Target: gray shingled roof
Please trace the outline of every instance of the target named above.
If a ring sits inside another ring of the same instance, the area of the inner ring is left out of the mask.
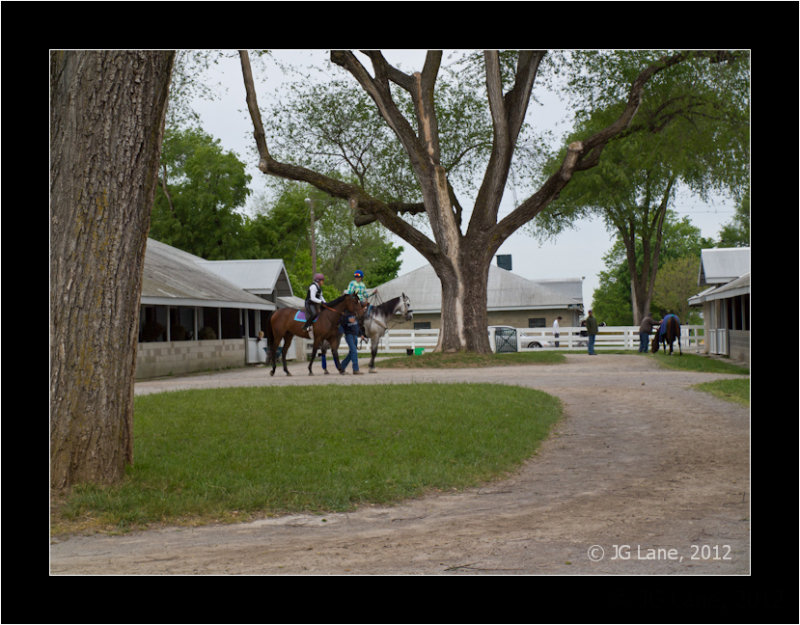
[[[145,255],[141,303],[154,305],[195,306],[236,308],[266,310],[275,310],[275,304],[247,292],[238,286],[207,269],[208,261],[148,237]]]
[[[487,292],[487,311],[565,308],[583,303],[582,290],[582,283],[580,279],[532,281],[504,269],[490,265]],[[404,293],[408,296],[415,313],[437,313],[441,311],[441,282],[431,265],[427,265],[378,286],[380,296],[385,300]]]

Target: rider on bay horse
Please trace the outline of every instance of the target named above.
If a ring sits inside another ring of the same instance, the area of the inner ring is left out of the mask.
[[[306,315],[307,319],[303,329],[308,332],[312,327],[312,325],[319,313],[322,305],[326,301],[322,293],[322,284],[324,281],[324,275],[320,273],[316,273],[313,278],[313,282],[309,287],[307,291],[305,302]]]

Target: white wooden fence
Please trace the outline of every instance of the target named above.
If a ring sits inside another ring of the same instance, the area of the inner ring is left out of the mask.
[[[588,344],[588,338],[585,334],[585,328],[577,327],[561,327],[558,340],[554,337],[552,328],[516,328],[516,351],[527,351],[537,349],[551,350],[562,349],[575,349],[586,348]],[[638,326],[603,326],[598,329],[598,334],[595,340],[595,349],[625,349],[638,350],[640,341]],[[702,325],[681,325],[681,347],[690,351],[701,351],[704,329]],[[493,351],[497,349],[498,344],[503,348],[505,341],[503,336],[493,341],[490,333]]]
[[[580,327],[561,327],[559,339],[554,338],[552,328],[522,328],[488,327],[490,344],[493,351],[571,350],[587,349],[588,337],[580,334],[586,330]],[[421,353],[432,350],[437,344],[439,329],[414,330],[410,329],[390,329],[379,341],[379,353]],[[612,349],[639,350],[639,335],[638,326],[601,326],[595,341],[595,350]],[[704,329],[702,325],[682,325],[681,330],[681,348],[686,351],[698,352],[702,351],[704,338]],[[347,354],[347,344],[343,340],[340,345],[340,354]],[[367,344],[359,343],[359,350],[369,350]],[[306,350],[310,355],[310,342]]]

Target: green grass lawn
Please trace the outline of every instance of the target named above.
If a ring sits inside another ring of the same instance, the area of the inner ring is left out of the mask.
[[[411,368],[461,368],[505,366],[536,364],[558,364],[566,362],[564,354],[553,351],[541,351],[537,352],[523,352],[478,354],[461,352],[455,353],[425,353],[421,355],[403,356],[382,360],[375,365],[380,368],[406,369]]]
[[[699,390],[710,393],[725,400],[741,404],[746,406],[750,406],[750,380],[749,379],[738,379],[720,380],[699,384],[692,387]]]
[[[78,486],[54,509],[53,534],[81,531],[121,531],[156,524],[189,524],[243,520],[259,516],[306,512],[348,511],[363,503],[388,503],[434,491],[466,488],[506,474],[532,455],[562,411],[560,400],[536,390],[490,384],[376,385],[365,389],[339,386],[217,389],[173,392],[140,396],[135,399],[135,458],[124,483],[114,487]]]
[[[711,358],[703,355],[685,353],[681,356],[676,352],[671,356],[660,351],[654,355],[648,353],[642,357],[653,358],[661,365],[668,368],[693,371],[716,373],[731,373],[736,374],[749,375],[749,368],[720,359]]]
[[[670,356],[659,352],[654,355],[649,354],[645,357],[655,358],[660,365],[673,369],[703,372],[708,373],[728,373],[749,376],[741,379],[719,380],[695,385],[693,388],[710,393],[725,400],[749,406],[750,402],[750,389],[749,368],[720,359],[711,358],[707,356],[692,354],[685,354],[681,356],[674,354]]]

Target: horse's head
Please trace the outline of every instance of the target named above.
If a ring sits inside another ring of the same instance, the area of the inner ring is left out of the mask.
[[[658,350],[659,348],[659,344],[660,340],[658,331],[657,331],[651,342],[651,351],[654,355]]]
[[[407,321],[412,320],[413,316],[413,311],[411,307],[409,297],[403,292],[401,297],[402,305],[402,313]]]

